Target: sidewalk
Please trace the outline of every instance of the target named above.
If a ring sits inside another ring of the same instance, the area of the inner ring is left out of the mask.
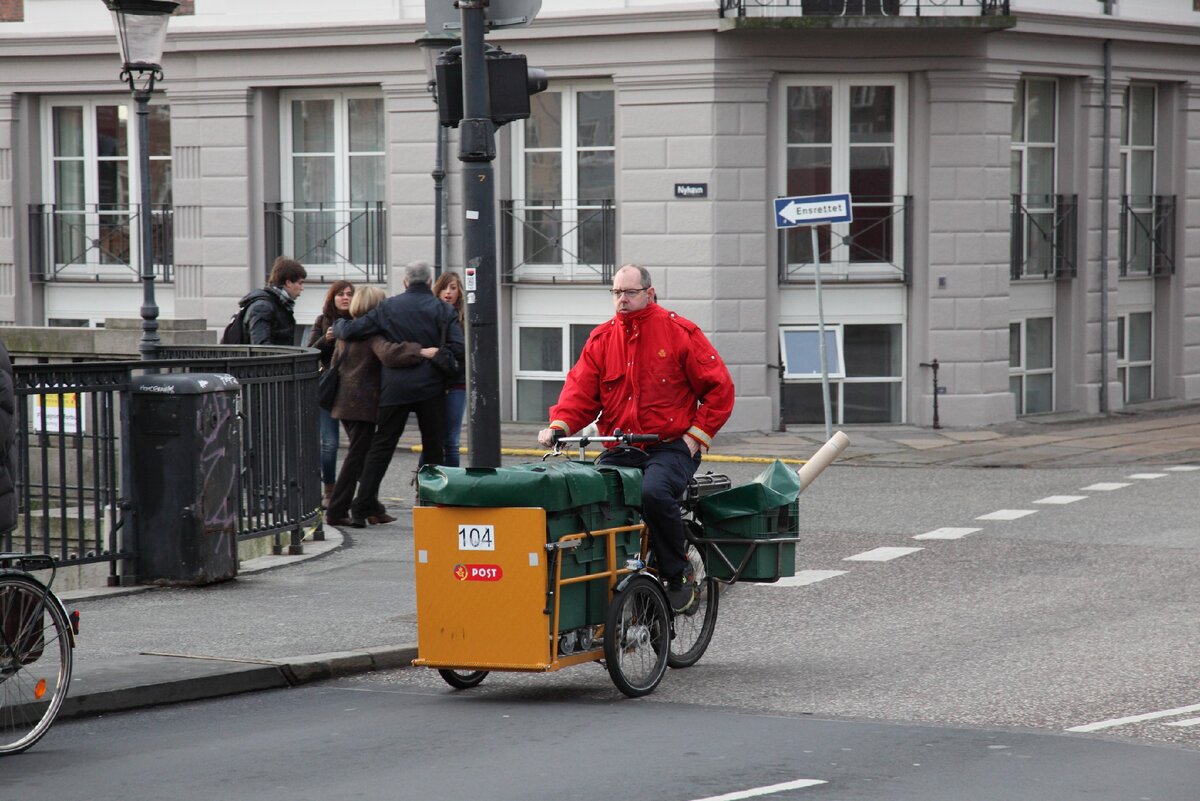
[[[345,532],[327,530],[325,542],[305,542],[303,557],[265,557],[242,564],[238,580],[201,588],[127,588],[78,591],[64,594],[65,604],[81,612],[81,633],[75,653],[74,677],[62,717],[87,715],[293,685],[357,672],[405,666],[417,655],[411,514],[402,514],[396,523]],[[984,429],[922,429],[910,426],[846,426],[851,443],[837,464],[882,467],[1010,467],[1053,468],[1145,463],[1200,463],[1200,405],[1153,404],[1129,413],[1107,416],[1051,415]],[[824,442],[824,426],[803,426],[785,432],[722,434],[706,462],[804,460]],[[404,438],[382,492],[394,501],[413,497],[407,480],[417,460],[411,449],[418,441],[414,432]],[[501,441],[507,457],[533,456],[537,425],[504,424]]]

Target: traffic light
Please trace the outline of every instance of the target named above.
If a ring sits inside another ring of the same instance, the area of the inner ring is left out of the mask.
[[[489,117],[497,127],[512,121],[530,117],[529,97],[546,89],[548,85],[548,77],[544,70],[528,67],[525,55],[509,53],[488,44],[484,54],[488,81]],[[454,47],[447,50],[440,56],[436,66],[436,82],[439,119],[443,126],[457,127],[463,114],[461,47]]]

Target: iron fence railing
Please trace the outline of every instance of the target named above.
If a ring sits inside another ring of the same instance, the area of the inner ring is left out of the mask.
[[[386,205],[383,201],[371,202],[327,202],[307,204],[276,202],[265,204],[265,271],[269,273],[270,267],[278,256],[287,256],[304,263],[310,281],[346,279],[356,282],[386,284],[388,277]]]
[[[139,206],[114,206],[98,204],[61,205],[57,204],[34,204],[29,210],[31,257],[31,279],[36,282],[64,281],[127,282],[140,280],[141,260],[139,252],[141,216]],[[155,204],[151,209],[152,262],[156,281],[173,281],[174,255],[173,206]]]
[[[1119,230],[1119,272],[1120,276],[1143,275],[1167,275],[1175,273],[1175,197],[1156,195],[1127,195],[1122,197]]]
[[[832,225],[822,224],[816,229],[823,280],[901,281],[906,284],[911,283],[913,230],[912,196],[864,196],[855,195],[852,202],[853,222]],[[814,280],[811,232],[807,226],[779,230],[778,239],[778,279],[781,284],[810,282]]]
[[[1072,278],[1077,274],[1077,195],[1025,195],[1013,194],[1011,202],[1010,279],[1015,280],[1025,279]]]
[[[616,233],[615,206],[611,199],[587,200],[537,201],[508,199],[500,201],[500,256],[501,278],[504,283],[609,283],[615,269]]]
[[[829,17],[894,16],[1007,16],[1009,12],[1009,0],[719,0],[719,17],[774,16],[820,16]]]
[[[273,551],[299,552],[306,527],[320,520],[319,431],[316,391],[319,358],[315,350],[258,346],[161,346],[157,361],[74,362],[14,365],[18,427],[18,492],[20,516],[17,530],[0,535],[0,551],[49,552],[61,566],[108,562],[110,585],[137,574],[138,533],[131,484],[130,388],[134,376],[152,372],[228,373],[240,381],[237,472],[239,479],[237,529],[238,540],[274,536]]]

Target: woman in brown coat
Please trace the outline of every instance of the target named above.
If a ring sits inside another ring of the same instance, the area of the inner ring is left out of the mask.
[[[326,513],[326,523],[335,526],[353,526],[349,513],[350,507],[376,427],[380,393],[380,378],[383,365],[397,368],[410,366],[436,354],[437,348],[423,348],[417,343],[395,343],[378,335],[359,341],[338,340],[332,361],[339,371],[337,395],[330,413],[334,419],[340,420],[348,436],[348,450],[337,477]],[[386,293],[378,287],[366,286],[355,292],[350,307],[350,315],[355,318],[366,314],[384,299]],[[388,523],[396,520],[381,507],[365,517],[370,524]]]

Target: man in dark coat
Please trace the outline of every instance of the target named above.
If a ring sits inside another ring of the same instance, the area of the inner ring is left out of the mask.
[[[412,366],[396,368],[385,366],[382,373],[378,426],[366,458],[357,493],[351,504],[351,524],[357,527],[366,526],[366,517],[376,514],[381,507],[378,497],[379,486],[388,468],[398,440],[403,434],[409,413],[415,411],[421,434],[424,464],[441,464],[442,457],[446,379],[428,358]],[[405,274],[405,292],[389,298],[365,315],[353,320],[340,319],[334,323],[334,334],[338,339],[355,340],[379,334],[395,343],[418,343],[424,347],[439,347],[445,329],[445,346],[461,364],[464,357],[464,336],[454,309],[437,298],[431,291],[432,271],[428,263],[418,261],[408,265]]]
[[[306,271],[300,262],[279,256],[274,263],[266,286],[247,294],[238,302],[245,316],[245,327],[249,337],[249,344],[260,345],[264,344],[290,346],[295,344],[295,332],[294,303],[304,289]]]
[[[17,480],[17,415],[14,376],[10,358],[6,347],[0,342],[0,533],[9,531],[17,527],[18,507],[16,488]]]

